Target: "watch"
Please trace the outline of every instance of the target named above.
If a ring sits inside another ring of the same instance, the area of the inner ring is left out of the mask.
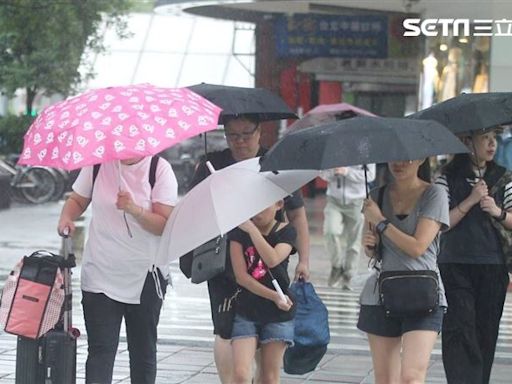
[[[376,230],[379,234],[383,234],[383,233],[387,228],[390,222],[388,219],[385,219],[381,221],[376,225]]]

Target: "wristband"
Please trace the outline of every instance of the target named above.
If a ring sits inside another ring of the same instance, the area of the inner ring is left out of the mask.
[[[502,210],[500,216],[496,217],[496,220],[500,222],[504,221],[505,220],[507,216],[507,212],[506,210],[502,208]]]

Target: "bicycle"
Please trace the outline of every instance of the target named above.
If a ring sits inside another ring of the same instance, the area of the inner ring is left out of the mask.
[[[52,168],[41,166],[19,166],[15,165],[16,156],[11,156],[11,161],[6,159],[0,158],[0,168],[4,170],[11,175],[11,179],[10,183],[13,196],[17,201],[28,202],[34,204],[44,203],[53,200],[57,200],[61,198],[65,188],[67,175],[63,171],[59,171]]]

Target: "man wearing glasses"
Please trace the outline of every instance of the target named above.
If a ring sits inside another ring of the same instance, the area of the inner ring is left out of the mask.
[[[256,116],[252,115],[240,115],[235,118],[224,118],[225,135],[228,146],[225,150],[208,153],[206,157],[202,158],[196,168],[190,187],[192,188],[211,174],[205,163],[209,160],[215,169],[221,169],[237,162],[264,155],[267,150],[260,146],[261,127]],[[215,361],[218,373],[222,383],[231,383],[232,361],[230,339],[232,335],[222,334],[216,322],[216,313],[215,309],[227,297],[233,294],[237,287],[236,283],[224,275],[220,275],[208,281],[208,286],[214,326],[215,341],[214,348]],[[309,232],[306,214],[301,194],[298,191],[284,199],[287,218],[297,231],[297,242],[296,246],[299,256],[299,261],[295,270],[295,280],[300,277],[309,280]]]

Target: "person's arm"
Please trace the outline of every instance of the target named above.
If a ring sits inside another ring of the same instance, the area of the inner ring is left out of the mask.
[[[72,192],[66,201],[62,209],[57,228],[59,234],[62,235],[66,234],[72,236],[75,230],[74,221],[78,219],[85,211],[90,203],[91,199],[84,197],[80,195],[75,192]]]
[[[428,247],[433,241],[441,229],[441,223],[432,219],[424,217],[420,217],[418,221],[414,235],[408,235],[390,223],[381,235],[388,237],[395,245],[412,258],[417,258],[424,254]],[[382,221],[386,219],[375,202],[370,199],[366,199],[364,206],[364,213],[365,217],[371,224],[375,226]]]
[[[273,302],[281,309],[287,311],[291,308],[292,302],[286,294],[285,296],[288,302],[283,302],[276,291],[267,287],[256,280],[248,273],[246,263],[244,259],[242,244],[237,241],[230,240],[230,256],[233,269],[237,283],[242,287],[257,295]]]
[[[503,208],[497,206],[493,197],[491,196],[484,196],[480,201],[480,205],[483,211],[488,213],[493,219],[497,220],[507,229],[512,230],[512,214],[510,214],[511,209],[507,210]]]
[[[483,180],[479,180],[473,187],[471,192],[469,196],[453,208],[450,211],[450,228],[455,227],[466,215],[472,207],[480,202],[484,197],[488,195],[488,190],[487,186]]]
[[[302,277],[305,281],[309,280],[310,273],[309,270],[310,243],[308,222],[304,206],[298,208],[286,211],[289,222],[295,229],[297,233],[296,247],[298,254],[299,260],[295,269],[295,275],[294,280],[297,280]]]
[[[151,211],[146,210],[141,206],[134,203],[130,193],[125,191],[123,191],[118,193],[118,198],[116,203],[116,207],[131,215],[136,219],[143,229],[155,235],[160,236],[164,229],[167,219],[172,212],[173,206],[160,203],[152,203],[152,207]]]
[[[292,245],[285,243],[279,243],[274,247],[270,245],[253,222],[249,220],[239,226],[239,228],[246,232],[250,237],[253,244],[264,263],[270,268],[274,268],[285,260],[290,254],[292,250]]]

